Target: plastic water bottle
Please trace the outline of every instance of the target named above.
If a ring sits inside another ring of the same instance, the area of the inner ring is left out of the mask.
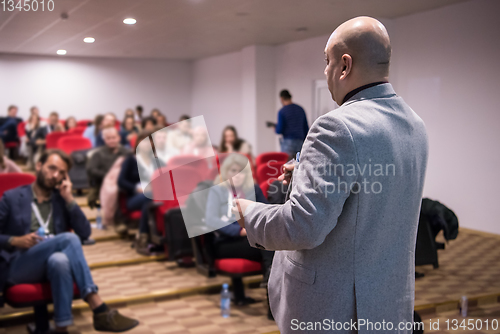
[[[102,219],[100,209],[101,208],[97,208],[96,221],[96,228],[99,229],[103,229],[102,223]]]
[[[45,229],[43,227],[39,227],[37,231],[37,235],[43,238],[45,238]]]
[[[466,296],[462,296],[460,300],[460,313],[463,318],[467,317],[468,309],[468,300]]]
[[[223,318],[228,318],[230,315],[230,293],[228,289],[228,285],[229,284],[225,283],[222,285],[221,298],[221,305],[220,303],[221,310],[221,314]]]

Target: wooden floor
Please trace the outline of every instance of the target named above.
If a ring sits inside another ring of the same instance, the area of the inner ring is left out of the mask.
[[[274,322],[267,319],[267,308],[264,289],[246,289],[248,295],[256,298],[261,301],[248,307],[233,308],[229,319],[220,318],[218,294],[195,294],[202,287],[217,287],[230,279],[223,277],[207,278],[197,273],[194,268],[179,268],[175,263],[162,261],[145,262],[146,258],[137,254],[130,246],[132,241],[119,239],[111,228],[105,231],[93,229],[92,237],[109,241],[99,241],[94,245],[84,247],[84,252],[92,272],[95,283],[99,286],[99,294],[107,301],[114,301],[122,313],[138,318],[142,324],[131,333],[265,333],[279,330]],[[500,237],[466,230],[461,230],[457,239],[449,242],[444,250],[439,251],[440,268],[434,269],[430,266],[417,267],[417,271],[425,273],[425,277],[416,281],[415,308],[423,310],[423,319],[451,319],[458,315],[454,302],[464,295],[470,299],[479,298],[471,315],[483,319],[500,319]],[[93,333],[91,314],[81,301],[74,301],[75,325],[70,328],[70,333]],[[4,328],[0,328],[0,334],[26,333],[24,325]],[[0,317],[30,309],[14,309],[7,307],[0,309]],[[94,217],[96,211],[84,206],[84,211],[87,217]],[[247,282],[258,282],[260,277],[248,278]],[[440,330],[434,333],[460,333]],[[476,331],[471,333],[493,333],[492,331]],[[139,261],[136,265],[121,261]],[[79,198],[79,203],[84,205],[84,199]],[[169,295],[166,301],[159,297]],[[195,292],[190,294],[190,289]],[[494,332],[500,333],[500,329]]]

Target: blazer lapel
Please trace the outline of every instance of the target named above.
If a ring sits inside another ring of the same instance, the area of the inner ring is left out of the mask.
[[[33,200],[33,196],[31,188],[31,184],[30,186],[25,187],[24,191],[20,192],[19,202],[18,205],[21,222],[20,222],[25,233],[26,234],[30,233],[31,225],[31,217],[32,213],[31,204]]]

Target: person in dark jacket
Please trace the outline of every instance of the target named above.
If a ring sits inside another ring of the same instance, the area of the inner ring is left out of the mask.
[[[118,179],[118,186],[126,195],[126,204],[127,210],[133,211],[142,210],[139,226],[139,232],[136,239],[135,247],[137,252],[144,255],[150,255],[149,246],[149,236],[150,232],[148,222],[148,208],[151,201],[150,196],[146,197],[144,191],[156,168],[154,157],[149,149],[141,149],[141,142],[150,135],[153,131],[143,131],[139,133],[133,153],[137,152],[138,156],[131,154],[124,160]],[[144,143],[149,145],[149,141]]]
[[[17,117],[18,110],[17,106],[12,105],[8,107],[8,116],[5,121],[0,127],[0,139],[5,143],[19,141],[17,130],[17,126],[20,121]]]
[[[36,165],[37,178],[33,184],[19,187],[5,192],[0,202],[0,291],[3,291],[5,284],[22,284],[39,283],[48,280],[51,285],[54,304],[54,318],[57,332],[65,332],[67,327],[73,323],[72,306],[74,280],[80,292],[82,299],[88,303],[94,314],[94,329],[102,331],[124,331],[137,326],[138,322],[109,309],[99,296],[83,253],[80,239],[87,239],[91,233],[90,225],[84,214],[74,200],[72,193],[72,185],[67,175],[71,165],[71,160],[67,154],[59,150],[49,150],[44,152]],[[75,233],[68,232],[71,228]]]
[[[88,195],[88,200],[89,206],[94,207],[97,201],[102,183],[106,175],[118,157],[126,155],[129,151],[129,150],[120,145],[120,138],[118,131],[115,127],[109,127],[102,130],[105,143],[105,146],[96,149],[88,161],[86,168],[87,170],[88,178],[91,188]],[[117,233],[124,233],[120,229]]]
[[[223,162],[221,168],[221,173],[215,181],[216,185],[210,188],[206,205],[206,224],[215,227],[225,226],[215,231],[216,237],[214,241],[214,254],[215,258],[241,258],[261,262],[264,269],[264,274],[263,285],[266,285],[268,279],[274,253],[271,251],[261,250],[250,246],[246,236],[246,230],[238,225],[236,218],[231,212],[233,194],[231,189],[229,189],[227,180],[232,179],[238,198],[242,198],[251,199],[263,203],[268,203],[259,186],[254,184],[248,159],[247,157],[237,153],[231,153]]]

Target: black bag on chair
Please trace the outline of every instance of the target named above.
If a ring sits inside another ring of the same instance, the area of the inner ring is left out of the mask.
[[[75,151],[71,153],[71,157],[73,161],[73,165],[71,169],[68,174],[73,185],[73,189],[78,190],[86,189],[90,187],[88,181],[87,173],[86,170],[87,154],[89,150],[78,150],[80,151]]]

